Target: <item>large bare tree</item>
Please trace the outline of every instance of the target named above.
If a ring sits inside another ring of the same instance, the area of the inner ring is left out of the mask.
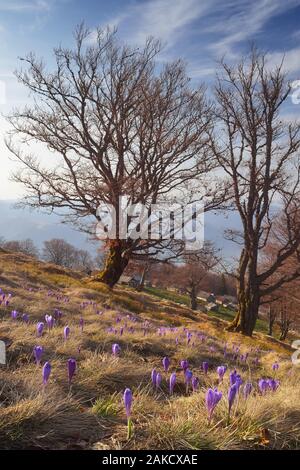
[[[241,252],[237,274],[237,290],[239,309],[230,329],[251,335],[256,323],[260,303],[279,287],[300,275],[299,262],[290,273],[283,272],[274,276],[289,257],[300,255],[300,233],[299,202],[300,190],[299,177],[300,173],[299,166],[300,131],[299,122],[287,122],[281,115],[282,108],[287,99],[290,91],[282,65],[270,69],[265,56],[253,50],[251,56],[234,67],[222,62],[223,71],[218,78],[216,88],[216,123],[215,132],[211,140],[211,149],[232,185],[234,192],[234,202],[242,223],[242,233],[231,231],[232,239],[241,245]],[[272,260],[265,269],[261,268],[260,255],[267,246],[269,239],[277,237],[277,248]],[[279,212],[281,216],[281,224],[286,230],[279,230],[277,222]]]
[[[80,26],[75,33],[76,46],[73,50],[59,47],[54,50],[55,66],[50,72],[43,62],[32,53],[24,59],[25,68],[17,73],[18,79],[32,92],[34,103],[22,110],[17,110],[8,118],[13,128],[7,144],[22,165],[20,171],[15,174],[15,180],[23,184],[27,190],[24,202],[33,207],[39,207],[58,211],[62,209],[64,218],[83,230],[91,231],[88,221],[101,219],[96,209],[103,203],[113,205],[118,220],[120,212],[120,196],[127,196],[130,204],[142,203],[147,206],[162,201],[173,201],[184,194],[190,200],[195,199],[196,190],[192,182],[199,181],[205,194],[206,210],[218,206],[224,199],[219,190],[223,186],[215,180],[213,184],[208,175],[215,165],[214,159],[207,151],[207,132],[211,124],[210,106],[206,102],[203,88],[192,89],[182,61],[157,66],[155,59],[160,50],[160,43],[152,39],[147,40],[143,48],[134,48],[117,43],[115,32],[99,30],[96,39],[92,44],[90,33],[84,26]],[[166,244],[159,240],[149,242],[139,239],[123,239],[118,237],[118,225],[116,240],[107,240],[108,254],[105,267],[98,279],[112,286],[118,281],[130,258],[145,255],[155,257],[162,249],[167,253]],[[44,164],[39,148],[39,157],[28,153],[26,144],[42,144],[54,153]]]

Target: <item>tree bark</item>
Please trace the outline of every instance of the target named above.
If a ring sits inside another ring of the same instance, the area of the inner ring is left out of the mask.
[[[247,336],[252,336],[258,316],[259,307],[260,301],[258,291],[255,287],[251,281],[249,281],[248,285],[244,288],[244,283],[242,282],[238,289],[238,302],[239,308],[237,313],[233,321],[227,329],[231,331],[239,332]]]
[[[190,305],[192,310],[197,310],[197,305],[198,307],[197,301],[197,297],[196,290],[194,286],[193,285],[190,291]]]
[[[127,246],[125,242],[120,240],[112,240],[109,245],[109,250],[104,269],[99,274],[95,279],[106,284],[111,288],[117,283],[124,271],[128,264],[129,260],[125,253]]]

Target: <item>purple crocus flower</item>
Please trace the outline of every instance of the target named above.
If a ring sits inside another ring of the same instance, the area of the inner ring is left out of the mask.
[[[187,369],[185,372],[185,382],[187,386],[190,384],[193,376],[193,374],[191,370]]]
[[[214,389],[214,390],[210,388],[207,392],[206,395],[205,402],[206,400],[206,407],[208,412],[208,416],[209,422],[211,421],[214,410],[219,401],[221,400],[222,396],[222,392],[218,392],[217,388]]]
[[[249,398],[248,397],[251,393],[253,387],[251,382],[246,382],[243,389],[243,394],[245,399]]]
[[[156,376],[156,388],[157,390],[160,386],[162,381],[162,375],[158,372]]]
[[[42,336],[43,331],[44,327],[44,323],[42,322],[38,322],[37,325],[36,330],[37,328],[37,335],[38,337]]]
[[[118,346],[120,345],[116,343],[112,345],[112,352],[114,356],[118,356],[120,354],[121,350],[120,346]]]
[[[64,327],[64,333],[63,331],[64,339],[67,340],[70,334],[70,329],[68,325]]]
[[[234,371],[230,373],[230,386],[234,385],[235,384],[237,385],[237,389],[238,391],[240,387],[243,382],[240,375],[239,374],[238,375],[236,370],[234,370]]]
[[[42,346],[35,346],[33,349],[33,354],[37,365],[39,365],[42,357],[43,350]]]
[[[47,315],[46,313],[45,318],[45,320],[47,324],[49,330],[53,328],[54,324],[54,317],[51,315]]]
[[[46,362],[43,367],[42,372],[43,381],[43,385],[46,385],[48,381],[51,371],[51,364],[48,362]]]
[[[83,332],[84,322],[83,318],[81,317],[79,321],[79,327],[80,325],[81,332]]]
[[[264,379],[260,379],[258,383],[258,385],[259,389],[262,394],[265,394],[269,387],[269,385],[268,380]]]
[[[276,362],[272,365],[272,369],[274,372],[278,370],[279,369],[279,365],[278,362]]]
[[[196,391],[198,389],[199,385],[199,378],[194,376],[192,379],[192,387],[193,391]]]
[[[169,389],[171,396],[173,393],[176,382],[176,373],[173,372],[170,377],[169,382]]]
[[[75,373],[77,366],[76,360],[72,358],[69,358],[67,362],[68,376],[69,384],[71,384],[71,381]]]
[[[227,369],[227,367],[225,366],[220,366],[218,367],[217,368],[217,374],[218,372],[220,382],[224,381],[223,380],[224,375]]]
[[[235,370],[232,372],[231,372],[229,376],[230,386],[234,385],[236,383],[237,371]]]
[[[126,415],[128,419],[130,418],[131,414],[132,399],[133,399],[131,390],[128,388],[126,388],[124,392],[123,398],[125,407]]]
[[[170,364],[170,359],[168,357],[164,357],[162,361],[162,362],[165,372],[169,372],[168,371]]]
[[[274,379],[269,379],[268,381],[268,385],[269,387],[273,392],[276,391],[279,385],[279,381]]]
[[[187,370],[189,365],[187,360],[182,360],[180,363],[180,365],[184,372]]]
[[[202,368],[205,375],[206,373],[207,375],[209,366],[208,362],[203,362],[202,364]]]
[[[15,310],[14,309],[11,313],[11,315],[12,319],[16,320],[18,317],[19,313]]]
[[[22,320],[26,323],[30,322],[29,321],[29,317],[28,314],[24,313],[22,316]]]
[[[155,368],[154,368],[151,373],[151,379],[153,386],[156,386],[156,382],[157,372]]]

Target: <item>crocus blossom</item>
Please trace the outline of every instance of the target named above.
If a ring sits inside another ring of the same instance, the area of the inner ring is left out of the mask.
[[[202,368],[205,375],[206,373],[207,375],[209,366],[208,362],[203,362],[202,364]]]
[[[192,387],[193,391],[196,391],[198,389],[199,385],[199,378],[194,376],[192,379],[191,384],[192,382]]]
[[[191,370],[187,369],[185,372],[185,382],[187,386],[190,384],[193,376],[193,374]]]
[[[189,365],[187,360],[182,360],[180,363],[180,365],[184,372],[185,371],[188,369]]]
[[[243,394],[245,399],[247,399],[249,395],[250,395],[253,388],[252,383],[250,382],[246,382],[243,389]]]
[[[69,326],[65,326],[64,329],[63,336],[64,334],[64,339],[67,340],[70,334],[70,330]]]
[[[170,377],[169,382],[169,389],[171,396],[173,393],[176,382],[176,373],[173,372]]]
[[[43,350],[42,346],[35,346],[33,349],[33,354],[37,365],[39,365],[42,357]]]
[[[162,381],[162,375],[158,372],[156,376],[156,385],[155,383],[157,390],[160,386]]]
[[[49,330],[53,328],[54,324],[54,317],[51,315],[47,315],[46,313],[45,318],[45,320]]]
[[[124,402],[127,419],[127,438],[130,439],[132,434],[132,430],[131,411],[132,401],[133,399],[131,390],[128,388],[126,388],[124,392],[123,399]]]
[[[258,383],[258,385],[259,389],[262,394],[265,394],[269,387],[269,385],[268,380],[264,379],[260,379]]]
[[[129,418],[131,415],[132,399],[133,401],[132,393],[130,389],[128,388],[126,388],[124,392],[123,398],[124,402],[125,409],[127,418]]]
[[[206,407],[208,412],[208,416],[209,422],[211,421],[213,413],[215,409],[215,408],[222,397],[222,392],[218,392],[217,388],[214,389],[214,390],[210,388],[207,392],[206,395],[205,401],[206,403]]]
[[[170,359],[168,357],[164,357],[162,361],[162,362],[165,372],[167,372],[169,368],[170,364]]]
[[[224,375],[227,369],[227,367],[225,366],[221,366],[217,367],[217,374],[218,372],[220,382],[222,382]]]
[[[71,384],[71,381],[76,371],[77,365],[76,360],[72,358],[69,358],[67,362],[68,376],[69,384]]]
[[[38,322],[37,325],[36,329],[37,331],[37,335],[38,337],[42,336],[43,331],[44,327],[44,323],[42,322]]]
[[[273,391],[276,391],[279,386],[279,381],[274,379],[269,379],[268,382],[269,389]]]
[[[47,361],[44,365],[42,370],[43,384],[46,385],[49,379],[51,371],[51,364],[48,362]]]
[[[119,355],[121,351],[121,346],[120,348],[119,344],[116,343],[112,345],[112,353],[114,356],[118,356]]]
[[[151,373],[151,379],[153,386],[156,386],[156,380],[157,372],[155,368],[154,368]]]

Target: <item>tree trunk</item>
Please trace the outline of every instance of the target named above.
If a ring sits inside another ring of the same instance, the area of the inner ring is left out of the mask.
[[[109,252],[106,260],[104,269],[95,279],[106,284],[110,287],[113,287],[117,283],[124,271],[128,264],[129,260],[128,256],[124,255],[125,251],[128,247],[124,241],[118,240],[112,240],[109,245]]]
[[[269,336],[273,336],[273,329],[276,317],[276,313],[273,310],[271,306],[272,305],[269,305],[268,320],[268,334]]]
[[[190,305],[192,310],[197,310],[197,299],[196,290],[193,286],[190,291]]]
[[[258,317],[259,305],[259,296],[257,290],[254,286],[248,285],[246,289],[244,288],[238,288],[238,303],[239,307],[236,316],[231,324],[229,325],[228,330],[231,331],[241,332],[243,334],[247,336],[252,336],[253,331],[255,327],[256,321]]]

